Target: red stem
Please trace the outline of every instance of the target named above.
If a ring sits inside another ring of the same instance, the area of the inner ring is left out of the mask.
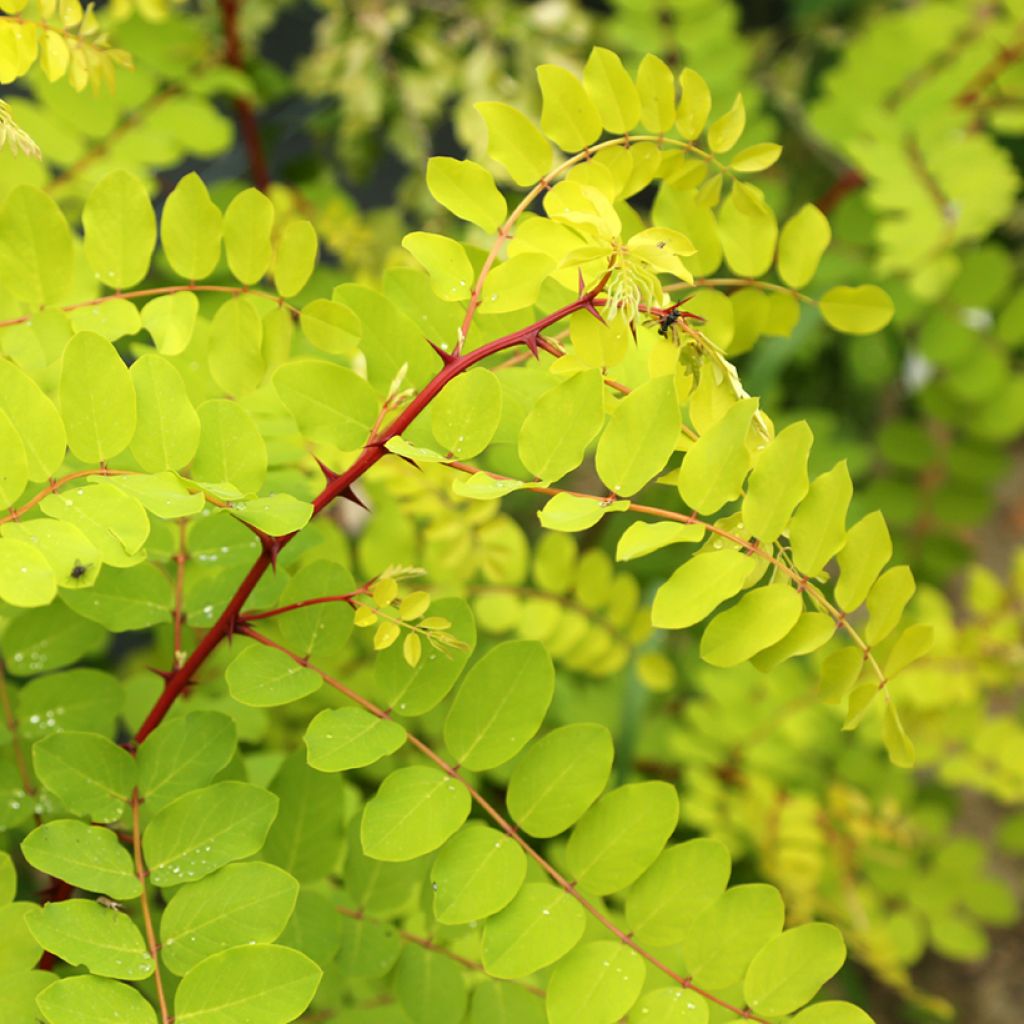
[[[403,432],[450,381],[476,364],[499,352],[524,344],[533,346],[540,332],[578,310],[593,306],[594,300],[606,282],[605,276],[596,286],[573,302],[528,326],[457,357],[447,357],[442,368],[387,427],[371,436],[355,461],[345,472],[331,478],[313,503],[315,516],[344,493],[387,453],[386,442]],[[246,601],[268,568],[275,564],[278,553],[296,534],[264,539],[264,548],[222,613],[185,662],[168,676],[165,688],[135,735],[135,743],[140,745],[164,718],[172,705],[219,643],[237,630],[241,611]]]
[[[269,188],[270,178],[254,109],[250,101],[243,97],[237,97],[234,103],[240,129],[247,153],[250,167],[250,176],[254,186],[265,193]],[[240,0],[219,0],[225,39],[225,59],[228,64],[244,72],[245,68],[237,22]]]

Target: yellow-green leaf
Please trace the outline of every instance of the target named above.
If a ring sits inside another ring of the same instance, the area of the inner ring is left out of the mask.
[[[641,109],[640,98],[636,87],[617,54],[602,47],[594,46],[584,67],[584,86],[599,111],[605,128],[616,134],[623,134],[632,130],[639,121]]]
[[[515,183],[522,186],[532,185],[542,178],[551,168],[552,150],[547,140],[528,118],[514,107],[498,102],[478,102],[474,106],[484,120],[488,131],[488,155],[506,168]]]
[[[886,327],[893,317],[894,307],[891,298],[880,287],[873,285],[863,285],[855,287],[841,286],[832,287],[819,301],[822,314],[828,324],[840,332],[859,335],[872,334]]]
[[[778,272],[783,281],[792,288],[801,288],[813,279],[822,256],[831,241],[831,230],[827,217],[814,204],[806,204],[785,223],[780,234],[778,248]]]
[[[470,160],[460,160],[449,157],[433,157],[428,161],[426,176],[427,187],[434,199],[461,219],[477,225],[487,232],[495,232],[505,218],[507,210],[505,199],[496,187],[493,177],[485,168]]]
[[[746,115],[742,95],[738,93],[729,111],[710,125],[708,132],[708,142],[712,151],[716,153],[726,152],[734,146],[741,136],[746,124]]]
[[[567,153],[572,153],[586,148],[600,136],[602,127],[601,115],[583,86],[568,70],[553,64],[543,64],[536,69],[542,96],[542,128],[545,134]]]
[[[676,116],[677,128],[684,139],[691,140],[697,138],[704,128],[711,108],[711,94],[706,82],[698,73],[690,68],[685,68],[680,75],[682,94]]]
[[[672,72],[666,63],[654,54],[646,54],[641,60],[637,75],[637,89],[639,93],[641,109],[641,120],[645,128],[652,132],[663,133],[671,130],[676,118],[675,82]]]

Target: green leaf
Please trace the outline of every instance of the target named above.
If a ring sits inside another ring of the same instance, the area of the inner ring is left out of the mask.
[[[518,453],[525,467],[541,481],[556,481],[581,464],[587,447],[604,423],[604,402],[602,378],[599,369],[583,371],[557,384],[543,393],[533,406],[523,422],[518,441]]]
[[[300,431],[308,440],[335,445],[344,450],[351,451],[361,448],[376,421],[379,404],[375,393],[368,383],[350,370],[324,360],[304,359],[287,362],[273,374],[273,386],[281,400],[295,419]]]
[[[506,803],[513,820],[529,835],[541,838],[557,835],[577,822],[603,790],[610,774],[614,751],[610,735],[604,726],[588,723],[575,723],[555,729],[530,746],[515,764],[508,784]]]
[[[486,922],[483,935],[482,960],[487,973],[493,977],[508,979],[525,977],[559,960],[578,943],[585,929],[585,914],[573,897],[559,888],[546,883],[526,883],[509,906]]]
[[[267,449],[258,428],[249,414],[239,403],[223,399],[211,399],[202,403],[197,410],[201,427],[199,444],[192,463],[191,474],[194,479],[215,484],[230,483],[246,494],[257,492],[263,483],[267,466]]]
[[[91,900],[71,899],[46,904],[40,913],[27,920],[29,929],[41,945],[71,965],[84,965],[92,974],[132,981],[147,978],[153,973],[155,965],[139,929],[126,914]]]
[[[521,889],[526,873],[526,856],[514,840],[492,828],[470,823],[453,836],[441,849],[431,868],[434,917],[443,924],[452,925],[481,921],[506,907]]]
[[[200,433],[200,421],[188,396],[184,382],[176,367],[161,355],[146,354],[137,359],[130,368],[130,375],[137,401],[138,418],[135,433],[131,440],[131,452],[142,468],[148,472],[180,469],[190,462],[197,449]]]
[[[122,687],[114,677],[94,669],[80,668],[37,677],[22,687],[19,693],[19,729],[24,740],[34,740],[56,731],[83,731],[112,736],[116,719],[122,704]],[[67,622],[57,618],[54,623],[56,629],[67,628]]]
[[[791,929],[775,937],[756,954],[747,970],[744,981],[744,997],[748,1006],[757,1014],[774,1017],[794,1012],[812,999],[823,985],[840,969],[846,958],[846,949],[841,932],[831,924],[809,923]]]
[[[543,132],[567,153],[579,152],[595,141],[601,135],[602,123],[600,112],[580,82],[567,69],[551,64],[543,64],[536,69],[542,96],[542,112],[541,123]]]
[[[882,734],[885,747],[890,759],[895,766],[903,768],[913,768],[916,759],[914,747],[904,728],[895,704],[890,700],[885,703],[883,714]]]
[[[0,1019],[16,1024],[39,1024],[43,1019],[36,1004],[36,998],[46,988],[53,985],[53,976],[49,971],[21,969],[13,971],[3,973],[3,986],[0,990]],[[82,1017],[62,1018],[77,1024],[87,1024]]]
[[[777,162],[782,152],[782,147],[776,143],[762,142],[745,148],[732,159],[729,166],[734,171],[745,173],[756,173],[768,169]]]
[[[816,1004],[804,1010],[793,1019],[793,1024],[872,1024],[872,1018],[861,1009],[849,1003],[834,1001],[829,1001]]]
[[[86,463],[101,463],[120,453],[130,444],[136,428],[136,397],[129,370],[112,344],[97,334],[81,331],[69,341],[64,353],[59,388],[61,412],[67,432],[69,446],[74,455]]]
[[[515,311],[531,306],[537,300],[539,292],[554,267],[554,261],[545,253],[521,252],[492,268],[484,282],[479,314],[497,314]]]
[[[146,303],[141,312],[142,324],[152,337],[158,352],[164,356],[175,356],[185,351],[193,337],[199,306],[197,296],[190,292],[178,292],[156,297]]]
[[[476,225],[488,233],[495,232],[504,220],[507,210],[505,199],[498,190],[491,174],[478,164],[470,160],[460,160],[444,156],[430,158],[427,163],[426,180],[428,189],[435,200],[458,217]]]
[[[46,515],[75,525],[97,549],[103,562],[116,567],[124,567],[137,564],[142,557],[139,553],[149,534],[150,521],[142,502],[109,483],[92,483],[87,486],[64,490],[59,494],[53,494],[44,499],[40,507]]]
[[[36,965],[40,958],[41,948],[28,927],[29,923],[42,913],[38,904],[25,902],[13,902],[0,907],[0,933],[5,937],[0,947],[0,977],[16,971],[27,970]]]
[[[523,186],[532,185],[545,175],[551,167],[552,152],[549,144],[542,134],[524,114],[514,107],[498,102],[478,102],[473,105],[484,121],[488,132],[488,155],[506,169],[516,184]]]
[[[212,955],[195,966],[184,976],[175,994],[174,1017],[176,1024],[286,1024],[299,1018],[310,1004],[320,983],[323,971],[303,953],[283,946],[254,944],[238,946]]]
[[[634,1015],[645,1024],[707,1024],[709,1017],[708,1003],[699,996],[690,991],[685,991],[677,986],[659,988],[649,991],[640,999],[634,1010]]]
[[[627,896],[625,909],[630,931],[641,945],[667,946],[680,942],[694,919],[716,901],[725,890],[730,875],[731,863],[728,850],[718,839],[698,838],[666,849],[630,890]]]
[[[202,280],[212,274],[220,259],[222,231],[222,213],[210,199],[206,186],[194,171],[181,179],[167,198],[162,212],[160,230],[162,247],[174,272],[188,281]]]
[[[308,523],[313,513],[313,506],[310,502],[302,501],[288,494],[278,493],[249,500],[231,502],[229,507],[233,515],[240,520],[253,526],[270,536],[283,536],[297,533]]]
[[[566,850],[566,862],[575,882],[586,891],[602,896],[616,892],[635,881],[656,859],[678,823],[679,806],[675,788],[661,781],[647,781],[622,786],[605,794],[581,818],[570,837]]]
[[[852,494],[852,486],[846,461],[838,462],[830,471],[816,478],[810,488],[807,496],[797,509],[789,528],[794,565],[807,576],[817,576],[829,560],[843,545],[846,539],[845,523],[847,511]]]
[[[627,510],[630,504],[628,500],[616,501],[599,500],[588,496],[560,493],[553,496],[538,512],[538,517],[542,526],[548,530],[564,532],[578,532],[589,529],[598,523],[607,513]]]
[[[753,186],[737,183],[718,209],[719,232],[725,257],[736,275],[753,278],[762,276],[769,270],[775,257],[778,229],[774,212],[764,201],[760,191]]]
[[[830,653],[822,663],[819,689],[822,699],[830,703],[838,703],[849,693],[861,675],[865,665],[864,656],[858,647],[842,647]]]
[[[836,623],[830,615],[819,612],[803,612],[792,630],[781,640],[760,652],[751,659],[755,667],[764,672],[768,672],[789,658],[810,653],[820,648],[832,637],[836,630]]]
[[[803,610],[803,601],[795,589],[786,583],[775,583],[752,590],[743,596],[737,604],[714,617],[705,629],[700,646],[701,657],[710,664],[720,667],[733,667],[747,661],[757,653],[782,640],[796,624]]]
[[[354,612],[352,607],[343,601],[333,600],[293,609],[277,619],[282,641],[289,650],[322,664],[324,659],[335,659],[343,653],[352,631]],[[290,580],[282,592],[278,605],[283,606],[303,601],[349,594],[357,589],[350,572],[336,563],[320,559],[303,566]]]
[[[250,393],[262,382],[266,369],[262,353],[262,337],[263,323],[252,302],[246,296],[235,296],[218,307],[212,322],[208,350],[208,367],[212,379],[226,394],[237,396]]]
[[[857,287],[839,286],[831,288],[818,300],[821,312],[827,323],[836,330],[843,333],[860,335],[876,333],[888,325],[894,315],[894,306],[889,295],[876,285],[862,285]]]
[[[315,268],[318,254],[318,242],[316,230],[308,220],[291,220],[283,229],[278,239],[274,259],[273,277],[278,294],[286,299],[299,293],[306,285]]]
[[[554,691],[554,670],[550,657],[542,644],[526,640],[501,643],[489,651],[470,669],[455,696],[444,724],[445,743],[459,765],[473,771],[481,771],[506,763],[528,743],[542,723]]]
[[[740,495],[746,475],[750,467],[750,456],[746,447],[746,440],[752,419],[757,409],[757,399],[749,398],[734,403],[720,420],[702,435],[684,457],[677,479],[679,493],[688,506],[701,513],[712,513]]]
[[[399,311],[390,300],[378,292],[358,284],[345,284],[336,287],[332,293],[333,300],[342,303],[353,310],[362,323],[362,339],[360,348],[366,359],[366,377],[372,387],[382,393],[387,393],[400,375],[404,387],[422,387],[437,371],[440,361],[424,339],[422,327],[408,315]]]
[[[51,974],[40,972],[48,980],[48,986],[36,998],[36,1005],[48,1024],[93,1024],[97,1021],[116,1021],[120,1024],[157,1024],[156,1011],[135,988],[124,983],[86,975],[68,977],[53,983]]]
[[[66,731],[50,735],[36,742],[32,749],[33,765],[41,783],[58,797],[73,812],[88,816],[97,822],[115,822],[121,817],[135,784],[135,762],[128,752],[103,736],[87,732]]]
[[[715,153],[721,153],[730,150],[738,141],[744,130],[746,123],[746,114],[742,96],[738,93],[732,106],[728,112],[709,125],[707,136],[710,149]]]
[[[374,716],[360,707],[323,710],[312,719],[306,731],[307,760],[310,766],[324,772],[343,771],[370,765],[399,749],[405,743],[406,731],[394,721]]]
[[[928,653],[932,646],[934,638],[934,627],[929,623],[916,623],[907,627],[898,637],[889,651],[884,666],[885,676],[890,679],[905,668]]]
[[[457,241],[446,236],[427,232],[413,232],[403,236],[402,245],[428,272],[434,294],[446,301],[455,302],[469,299],[472,291],[475,275],[464,247]],[[431,158],[435,160],[448,158]]]
[[[26,470],[29,481],[46,482],[54,474],[64,460],[66,447],[66,434],[63,422],[55,406],[33,379],[7,359],[0,359],[0,405],[12,424],[17,425],[26,458]]]
[[[37,307],[59,301],[66,293],[74,280],[72,238],[67,222],[57,203],[39,188],[29,185],[17,185],[7,196],[6,201],[0,209],[0,278],[5,288],[14,298]]]
[[[5,851],[0,851],[0,906],[6,906],[14,900],[17,886],[17,875],[11,855]]]
[[[874,583],[867,597],[867,609],[869,617],[865,632],[865,640],[870,645],[876,645],[888,636],[899,622],[905,608],[915,591],[915,584],[912,572],[906,565],[892,567],[881,575]]]
[[[640,120],[641,108],[640,97],[636,87],[617,54],[600,46],[594,46],[584,66],[584,87],[599,112],[605,128],[615,134],[623,134],[632,130]]]
[[[420,1024],[446,1024],[464,1019],[467,1003],[467,993],[462,971],[454,961],[411,943],[403,949],[395,971],[394,986],[400,1005],[408,1016],[404,1019]]]
[[[742,519],[746,529],[763,544],[770,545],[786,530],[794,510],[809,492],[807,465],[813,438],[810,428],[805,421],[797,421],[781,431],[761,453],[750,476],[742,507]]]
[[[467,790],[454,779],[433,767],[415,766],[398,769],[388,775],[365,807],[361,827],[361,841],[366,856],[385,861],[406,861],[437,849],[463,824],[470,811],[470,798]]]
[[[26,860],[39,871],[67,882],[74,887],[105,894],[117,900],[133,899],[141,894],[142,887],[136,875],[131,856],[111,830],[74,820],[67,819],[48,822],[34,829],[20,844]]]
[[[245,944],[272,942],[281,935],[295,907],[299,891],[299,883],[281,868],[260,861],[228,865],[206,878],[179,888],[168,904],[160,920],[161,956],[168,969],[181,976],[205,958],[228,948]]]
[[[502,412],[502,391],[496,375],[485,367],[474,367],[447,384],[432,405],[431,430],[436,440],[457,459],[471,458],[483,452],[490,443],[500,423]]]
[[[156,241],[156,220],[147,191],[139,179],[123,170],[115,170],[100,180],[91,191],[82,212],[85,256],[96,277],[106,288],[123,289],[135,285],[147,275]]]
[[[695,71],[687,67],[680,74],[682,93],[676,116],[677,127],[682,137],[688,140],[696,139],[703,130],[711,109],[711,98],[710,91],[704,79]]]
[[[278,809],[278,798],[263,788],[238,781],[225,781],[185,793],[161,809],[153,818],[143,832],[143,852],[152,883],[161,887],[168,887],[203,878],[228,863],[252,855],[261,849]]]
[[[675,570],[670,579],[657,590],[652,607],[652,623],[656,628],[679,629],[694,625],[708,616],[720,604],[740,591],[755,567],[751,559],[740,551],[726,548],[697,554]]]
[[[255,188],[248,188],[237,194],[230,202],[225,212],[223,222],[223,233],[228,266],[232,274],[244,285],[254,285],[264,277],[269,269],[273,253],[271,239],[275,214],[273,204],[264,193]]]
[[[100,570],[98,550],[77,527],[70,523],[42,518],[37,518],[21,522],[8,522],[0,530],[4,537],[34,545],[46,560],[56,577],[58,587],[70,589],[93,585]],[[76,569],[86,569],[72,577]]]
[[[398,644],[394,645],[378,655],[375,668],[375,689],[377,703],[404,716],[411,716],[424,714],[441,702],[451,689],[476,645],[476,631],[474,619],[466,603],[459,598],[448,598],[431,603],[431,613],[450,621],[452,625],[448,632],[466,646],[444,653],[432,652],[421,658],[416,667],[409,667]]]
[[[176,519],[196,515],[202,511],[207,501],[203,492],[192,493],[178,475],[168,472],[160,472],[151,474],[121,475],[109,478],[110,485],[137,500],[153,515],[162,519]],[[105,478],[92,475],[90,482],[101,482]]]
[[[712,989],[721,989],[739,982],[754,955],[782,931],[785,913],[783,903],[778,891],[771,886],[762,884],[748,884],[730,888],[713,904],[696,918],[682,939],[682,950],[688,972],[699,986]]]
[[[103,651],[109,638],[102,628],[77,616],[61,603],[55,603],[45,608],[35,609],[17,617],[8,627],[0,639],[0,651],[8,672],[16,676],[34,675],[61,668],[88,654]],[[56,716],[55,710],[49,719],[52,725]]]
[[[124,569],[105,567],[91,587],[63,591],[62,598],[66,604],[83,617],[99,623],[114,633],[143,629],[170,621],[174,600],[171,580],[154,565],[148,562]]]
[[[704,525],[697,523],[660,522],[656,523],[632,523],[621,536],[616,547],[616,561],[632,560],[677,543],[695,543],[703,538],[705,530]]]
[[[650,380],[619,401],[609,423],[602,434],[596,450],[596,468],[601,480],[614,494],[628,496],[637,492],[662,470],[675,449],[680,429],[680,413],[675,391],[674,376],[664,376]]]
[[[303,308],[300,317],[301,328],[306,337],[319,349],[333,354],[354,355],[362,333],[362,323],[351,309],[339,302],[323,299],[315,299]]]
[[[806,204],[785,223],[780,233],[777,258],[779,277],[792,288],[802,288],[813,279],[821,259],[831,240],[831,230],[827,217],[816,205]]]
[[[645,962],[636,951],[620,942],[601,940],[580,945],[556,966],[549,982],[545,1001],[549,1024],[614,1024],[633,1006],[641,992],[646,974]]]
[[[228,663],[225,676],[231,696],[240,703],[255,707],[272,707],[294,702],[320,689],[321,678],[315,671],[301,665],[284,652],[259,644],[254,644],[245,648]]]
[[[309,767],[300,751],[295,751],[287,758],[275,777],[269,791],[280,800],[280,811],[267,837],[263,852],[264,859],[283,868],[303,883],[319,881],[331,872],[338,858],[338,847],[341,842],[346,811],[343,785],[340,776],[321,773]]]
[[[674,124],[676,117],[675,85],[672,71],[665,62],[655,55],[648,53],[641,60],[637,74],[637,86],[641,107],[641,120],[645,128],[654,133],[664,133],[670,131]]]
[[[546,1017],[542,1002],[533,994],[518,986],[485,979],[474,987],[467,1024],[546,1024]]]
[[[6,537],[0,538],[0,600],[15,607],[38,607],[48,605],[57,594],[57,583],[53,568],[41,552],[29,542]]]
[[[875,511],[864,517],[848,531],[846,542],[838,554],[839,576],[835,589],[836,601],[844,611],[852,611],[862,604],[881,571],[892,555],[892,544],[887,526],[881,512]]]

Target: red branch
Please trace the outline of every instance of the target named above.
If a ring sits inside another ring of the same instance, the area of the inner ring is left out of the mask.
[[[450,381],[478,363],[500,352],[522,345],[536,351],[539,333],[580,309],[593,309],[595,300],[607,280],[606,274],[593,289],[583,294],[573,302],[530,325],[458,356],[444,355],[442,368],[389,425],[373,433],[357,458],[346,471],[331,477],[313,503],[315,516],[340,497],[387,453],[386,443],[403,432],[437,396]],[[165,688],[135,735],[135,744],[141,743],[163,719],[170,708],[220,642],[236,631],[243,606],[266,571],[275,564],[278,554],[296,534],[280,537],[263,537],[263,550],[248,572],[223,612],[183,664],[168,674]]]
[[[256,188],[266,193],[271,182],[254,109],[250,101],[243,97],[237,97],[234,104],[241,132],[248,156],[251,179]],[[225,39],[225,59],[228,64],[240,70],[245,68],[237,22],[240,0],[219,0]]]

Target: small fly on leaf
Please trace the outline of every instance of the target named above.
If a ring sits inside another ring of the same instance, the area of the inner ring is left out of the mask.
[[[80,561],[76,560],[70,572],[70,578],[77,581],[82,578],[89,570],[90,566],[82,564]]]
[[[687,297],[674,305],[661,310],[650,310],[655,315],[645,322],[645,326],[651,326],[658,325],[658,334],[664,337],[668,337],[670,332],[676,323],[681,320],[689,320],[699,323],[705,323],[705,318],[694,313],[682,310],[678,308],[691,297]]]

